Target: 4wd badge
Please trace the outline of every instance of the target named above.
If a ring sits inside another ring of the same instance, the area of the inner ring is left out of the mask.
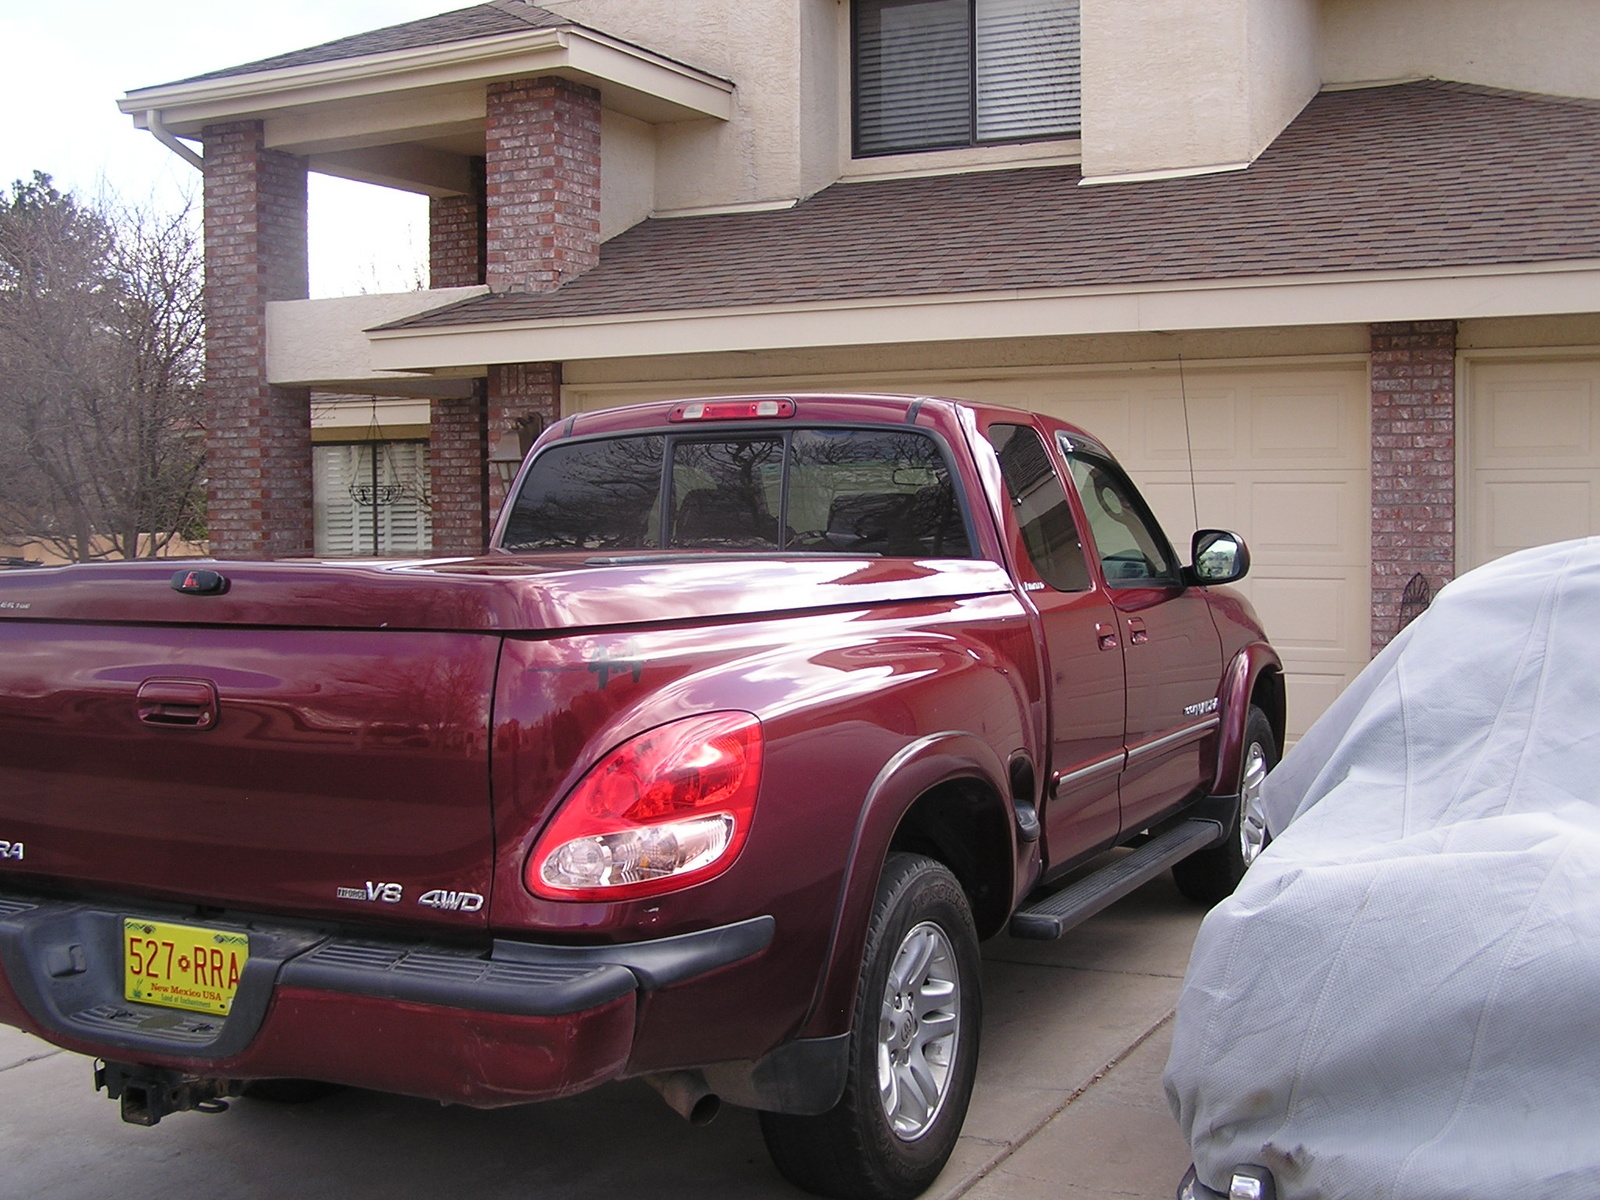
[[[442,910],[466,912],[477,912],[483,907],[484,897],[479,893],[447,890],[443,889],[435,889],[427,892],[417,899],[420,905]]]

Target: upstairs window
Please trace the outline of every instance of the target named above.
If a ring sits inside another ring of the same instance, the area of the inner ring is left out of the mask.
[[[854,153],[858,157],[1073,136],[1080,130],[1079,0],[856,0],[853,7]]]

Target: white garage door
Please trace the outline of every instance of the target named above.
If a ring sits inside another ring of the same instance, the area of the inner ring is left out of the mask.
[[[1467,365],[1467,471],[1460,508],[1465,521],[1461,567],[1471,568],[1521,548],[1600,533],[1600,357],[1551,361],[1475,361]]]
[[[1289,693],[1289,736],[1296,739],[1368,662],[1370,641],[1370,517],[1367,368],[1363,358],[1338,363],[1294,368],[1186,367],[1183,384],[1171,363],[1090,372],[1023,370],[969,374],[862,375],[664,384],[658,395],[675,396],[746,389],[916,392],[984,400],[1043,411],[1079,425],[1104,440],[1131,473],[1184,556],[1195,524],[1182,398],[1187,391],[1200,526],[1230,528],[1243,534],[1252,552],[1254,568],[1239,587],[1253,602],[1285,664]],[[651,398],[649,386],[568,387],[563,395],[570,408],[587,409]]]

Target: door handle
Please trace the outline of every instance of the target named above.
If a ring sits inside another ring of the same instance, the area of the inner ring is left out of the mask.
[[[214,727],[219,717],[219,704],[215,684],[208,680],[166,679],[147,679],[139,688],[136,695],[137,716],[140,721],[148,725],[169,728],[203,730]]]
[[[1138,618],[1128,618],[1129,640],[1131,645],[1143,645],[1147,643],[1149,635],[1143,619]]]
[[[1098,648],[1102,651],[1108,651],[1118,648],[1119,642],[1116,626],[1108,623],[1096,623],[1095,631],[1098,643]]]

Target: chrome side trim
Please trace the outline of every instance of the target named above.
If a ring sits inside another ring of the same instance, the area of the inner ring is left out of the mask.
[[[1128,755],[1123,751],[1118,751],[1114,755],[1056,776],[1052,783],[1051,790],[1052,798],[1061,796],[1110,775],[1120,772],[1124,766]]]
[[[1213,716],[1205,720],[1129,748],[1128,753],[1129,765],[1150,756],[1193,741],[1197,741],[1218,729],[1221,724],[1221,716]]]

